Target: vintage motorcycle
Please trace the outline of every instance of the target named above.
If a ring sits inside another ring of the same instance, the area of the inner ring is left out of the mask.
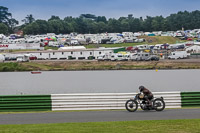
[[[147,101],[142,93],[138,93],[134,98],[126,101],[125,105],[126,109],[130,112],[135,112],[138,108],[138,104],[139,104],[142,110],[150,110],[163,111],[165,108],[165,103],[163,97],[157,98],[153,98],[151,101],[152,103],[150,107],[148,102],[149,101]]]

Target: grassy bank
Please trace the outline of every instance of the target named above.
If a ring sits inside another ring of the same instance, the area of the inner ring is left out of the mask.
[[[156,36],[150,37],[146,36],[142,36],[138,38],[143,38],[147,41],[140,43],[128,43],[112,44],[92,44],[86,45],[86,48],[91,48],[106,47],[126,47],[139,45],[144,44],[154,45],[157,44],[162,44],[167,43],[172,44],[176,44],[176,43],[181,41],[180,39],[172,37],[166,36]]]
[[[12,63],[0,63],[0,71],[2,72],[17,71],[30,71],[30,69],[29,68],[24,66],[21,64],[14,62],[10,62]]]
[[[200,69],[200,62],[193,63],[187,62],[175,62],[171,61],[151,62],[146,62],[148,61],[140,62],[136,62],[130,61],[126,62],[115,62],[107,61],[103,62],[93,61],[60,61],[48,62],[43,61],[45,62],[32,62],[22,63],[21,65],[24,67],[34,70],[45,70],[43,71],[50,70],[54,71],[59,70],[128,70],[147,69]]]
[[[177,44],[175,43],[180,42],[182,41],[178,38],[167,36],[154,36],[150,37],[146,36],[142,36],[139,38],[144,38],[145,39],[147,44],[153,45],[158,44],[162,44],[166,43],[171,44]]]
[[[59,132],[66,133],[125,133],[129,132],[144,133],[158,133],[156,132],[165,133],[198,133],[200,130],[200,119],[193,119],[191,120],[163,120],[145,121],[141,121],[111,122],[98,122],[78,123],[72,123],[52,124],[34,124],[14,125],[0,125],[0,132],[7,133],[31,133],[35,132],[42,133],[51,133],[56,132],[61,133]]]
[[[0,70],[1,72],[12,71],[39,71],[37,70],[43,71],[47,71],[76,70],[132,70],[157,69],[200,69],[200,62],[183,62],[175,61],[167,60],[169,61],[164,61],[154,62],[156,61],[149,62],[145,61],[141,62],[140,60],[139,62],[133,61],[124,61],[126,62],[121,61],[117,62],[105,61],[100,62],[96,61],[43,61],[34,62],[14,63],[0,63]]]

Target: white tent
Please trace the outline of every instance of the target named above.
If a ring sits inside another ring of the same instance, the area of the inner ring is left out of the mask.
[[[200,53],[200,46],[198,45],[193,45],[187,48],[186,49],[187,52],[196,53]]]

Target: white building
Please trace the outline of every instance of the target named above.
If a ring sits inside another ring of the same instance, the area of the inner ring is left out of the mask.
[[[62,50],[58,50],[40,51],[18,52],[11,54],[5,54],[6,56],[6,58],[10,58],[17,57],[17,55],[22,54],[30,54],[37,57],[38,60],[57,60],[61,59],[72,60],[78,60],[97,59],[98,56],[108,54],[112,54],[114,49],[117,49],[115,48],[102,48],[98,49],[78,49]]]

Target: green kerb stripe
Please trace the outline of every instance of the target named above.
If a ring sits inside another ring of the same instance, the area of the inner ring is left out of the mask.
[[[5,96],[0,96],[0,111],[47,111],[51,110],[52,106],[51,101],[51,95],[5,95],[7,96],[3,95]]]
[[[200,107],[200,92],[181,92],[181,99],[182,107]]]

